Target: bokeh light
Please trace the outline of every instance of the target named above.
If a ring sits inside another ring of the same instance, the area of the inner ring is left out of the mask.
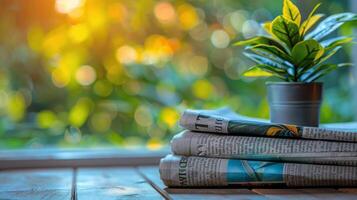
[[[39,127],[44,128],[49,128],[53,127],[54,123],[56,122],[57,118],[56,114],[53,112],[48,110],[44,110],[44,111],[39,112],[37,116],[37,122],[39,126]]]
[[[214,88],[212,84],[208,81],[204,79],[203,80],[199,80],[194,83],[192,87],[193,92],[194,96],[195,96],[202,99],[207,99],[211,97],[212,97],[213,92]]]
[[[261,0],[245,1],[194,1],[182,0],[178,1],[82,0],[43,0],[37,7],[30,1],[3,1],[0,10],[0,99],[0,148],[37,148],[45,146],[72,147],[88,147],[110,145],[132,148],[139,146],[154,150],[161,148],[167,145],[172,135],[182,130],[177,124],[181,112],[187,108],[208,109],[229,106],[241,114],[256,117],[268,117],[268,108],[264,80],[255,78],[259,71],[251,71],[249,75],[254,78],[242,78],[242,74],[252,63],[242,55],[242,48],[235,48],[230,44],[258,34],[264,34],[260,25],[281,13],[281,1],[265,1]],[[322,122],[348,121],[354,119],[351,109],[353,102],[350,85],[356,84],[356,78],[347,68],[335,72],[325,78],[325,94],[334,98],[325,98],[321,118]],[[329,2],[318,9],[322,13],[335,13],[342,10],[348,11],[347,0]],[[335,55],[334,62],[350,62],[350,47]],[[340,32],[352,36],[351,25],[346,25]],[[306,1],[302,10],[306,14],[313,3]]]
[[[56,10],[61,13],[69,13],[73,11],[82,5],[83,5],[84,1],[85,0],[56,0]]]
[[[176,19],[176,13],[171,3],[167,2],[160,2],[156,4],[154,10],[155,16],[161,23],[166,24],[174,23]]]
[[[132,47],[128,45],[123,45],[125,46],[122,46],[116,50],[116,57],[119,62],[123,64],[128,64],[132,63],[136,61],[138,57],[136,50]]]
[[[182,28],[186,29],[187,30],[194,28],[199,22],[199,18],[197,13],[194,7],[189,4],[183,4],[178,7],[179,18]]]
[[[93,83],[96,79],[96,73],[94,68],[88,65],[83,65],[85,66],[82,66],[78,69],[77,70],[75,76],[76,80],[80,85],[87,86]]]
[[[134,118],[137,124],[144,127],[148,127],[152,125],[153,121],[150,109],[146,106],[139,106],[136,110],[134,116]]]
[[[223,30],[214,30],[211,36],[211,41],[213,45],[217,48],[225,48],[229,45],[230,39],[228,34]]]

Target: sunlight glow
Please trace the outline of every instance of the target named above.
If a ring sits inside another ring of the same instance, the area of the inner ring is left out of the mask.
[[[78,8],[83,5],[84,1],[85,0],[56,0],[56,2],[55,7],[58,12],[61,13],[67,14],[70,13]]]
[[[180,116],[178,112],[172,108],[167,107],[161,110],[160,117],[162,121],[166,123],[170,128],[173,128],[176,124]]]
[[[79,24],[77,25],[71,26],[68,32],[68,35],[71,40],[76,43],[80,43],[88,39],[89,35],[89,31],[85,24]]]
[[[154,13],[156,18],[157,18],[160,23],[167,24],[175,22],[176,18],[176,13],[172,5],[168,2],[159,2],[161,3],[157,3],[154,9]]]
[[[83,65],[85,66],[81,66],[76,72],[76,80],[80,85],[87,86],[92,84],[96,79],[96,73],[93,67],[92,67],[88,65]]]
[[[68,70],[63,67],[57,67],[52,73],[52,81],[56,87],[57,87],[61,88],[67,86],[71,79],[71,74]]]
[[[117,49],[116,53],[116,57],[119,62],[123,64],[129,64],[135,62],[138,56],[136,51],[133,47],[126,45],[124,45]]]
[[[184,4],[180,6],[179,6],[178,10],[180,23],[183,29],[188,30],[194,28],[199,22],[199,17],[194,7],[188,4]]]
[[[147,145],[146,145],[149,150],[155,150],[159,149],[163,147],[163,145],[160,139],[152,138],[147,142]]]

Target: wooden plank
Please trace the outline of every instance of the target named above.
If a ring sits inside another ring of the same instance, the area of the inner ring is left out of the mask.
[[[272,199],[283,200],[287,199],[296,200],[315,200],[328,199],[335,200],[333,199],[340,200],[353,200],[357,199],[357,196],[353,194],[344,193],[335,189],[331,188],[306,188],[302,189],[254,189],[252,190],[267,197]]]
[[[316,198],[308,194],[305,194],[300,191],[296,189],[281,189],[271,188],[269,189],[255,189],[251,190],[253,191],[264,196],[270,198],[268,199],[285,200],[287,199],[292,200],[316,200]]]
[[[349,193],[344,193],[338,190],[331,188],[306,188],[302,189],[299,189],[299,191],[303,192],[319,199],[339,200],[355,200],[357,199],[357,195]]]
[[[72,182],[73,174],[73,169],[37,169],[35,170],[10,170],[0,171],[0,199],[26,199],[30,200],[35,199],[47,199],[62,200],[71,199]]]
[[[168,188],[164,185],[159,176],[158,167],[157,166],[153,167],[139,167],[138,170],[147,181],[159,192],[168,199],[186,199],[184,200],[193,199],[203,199],[207,200],[214,199],[234,199],[261,200],[268,199],[263,196],[253,192],[247,189],[233,188],[173,188]]]
[[[357,188],[340,188],[337,190],[344,193],[348,193],[357,194]],[[357,200],[357,197],[356,198]]]
[[[118,167],[115,168],[111,167],[105,168],[80,168],[77,170],[76,185],[76,195],[78,200],[88,200],[93,199],[98,200],[103,199],[107,200],[114,199],[162,199],[163,197],[142,178],[137,172],[134,168],[130,168]]]

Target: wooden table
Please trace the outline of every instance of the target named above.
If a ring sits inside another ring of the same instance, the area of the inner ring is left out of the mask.
[[[290,200],[300,199],[298,200],[335,199],[342,200],[346,199],[357,200],[357,189],[350,188],[338,189],[330,188],[296,189],[257,189],[235,188],[206,188],[192,189],[166,188],[160,180],[157,166],[140,166],[138,167],[90,167],[68,168],[12,169],[0,170],[0,199],[27,199],[31,200],[40,199],[56,199],[60,200],[79,199],[88,200],[93,199],[97,200],[104,199],[196,199],[236,199],[257,200],[272,199]]]

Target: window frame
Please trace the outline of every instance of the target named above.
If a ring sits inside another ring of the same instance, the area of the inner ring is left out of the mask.
[[[158,165],[160,159],[170,152],[168,147],[161,148],[163,149],[153,151],[145,148],[135,149],[112,148],[88,149],[31,149],[9,150],[0,150],[0,170],[26,168],[47,168],[70,167],[74,168],[78,167],[117,166],[135,166]]]

